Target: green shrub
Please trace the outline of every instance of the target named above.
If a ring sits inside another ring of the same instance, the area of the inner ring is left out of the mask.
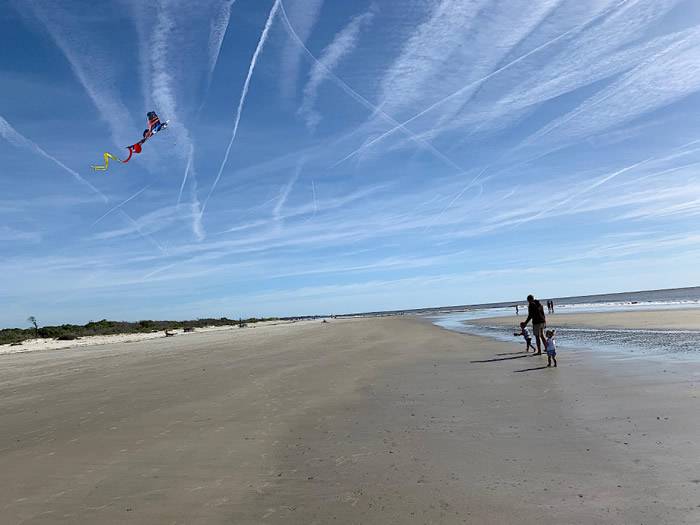
[[[0,329],[0,344],[9,344],[18,343],[36,337],[65,340],[72,340],[77,338],[95,335],[104,335],[134,333],[150,333],[156,331],[199,328],[211,326],[237,325],[243,327],[264,320],[255,318],[243,319],[235,321],[225,317],[209,318],[185,321],[165,321],[143,320],[136,322],[112,321],[105,319],[97,321],[91,321],[84,325],[65,324],[57,326],[46,326],[36,329],[36,327],[23,329],[19,328]]]

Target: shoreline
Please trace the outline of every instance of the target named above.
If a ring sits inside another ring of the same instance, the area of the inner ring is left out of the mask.
[[[557,347],[566,350],[577,349],[598,354],[606,354],[610,357],[642,357],[646,359],[700,362],[700,312],[696,309],[680,310],[649,310],[629,312],[551,314],[547,316],[547,328],[557,330]],[[504,342],[518,342],[524,346],[523,338],[513,335],[525,317],[509,316],[462,320],[455,318],[436,321],[447,328]]]
[[[632,330],[636,329],[665,330],[700,330],[700,309],[662,309],[653,310],[595,313],[584,312],[580,313],[556,313],[547,315],[547,325],[554,328],[578,328],[625,329]],[[464,323],[483,326],[516,327],[520,321],[524,321],[527,316],[505,316],[501,317],[486,317],[467,321]]]

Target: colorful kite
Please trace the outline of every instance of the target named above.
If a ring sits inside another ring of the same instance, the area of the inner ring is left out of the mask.
[[[95,171],[107,171],[110,159],[116,161],[123,163],[128,163],[134,153],[140,154],[142,150],[142,146],[146,141],[157,133],[167,128],[169,121],[161,122],[158,116],[155,112],[152,111],[147,113],[148,128],[143,133],[143,138],[138,142],[127,147],[129,154],[127,158],[123,160],[108,152],[103,153],[104,165],[93,165],[92,168]]]

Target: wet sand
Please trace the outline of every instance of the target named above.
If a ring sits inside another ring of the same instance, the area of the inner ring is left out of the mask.
[[[381,318],[294,325],[274,330],[245,330],[233,337],[230,332],[214,332],[134,343],[0,356],[0,506],[4,524],[262,524],[402,524],[406,523],[543,524],[695,524],[700,522],[700,419],[698,415],[700,365],[605,356],[584,352],[560,352],[558,369],[541,368],[547,359],[518,353],[520,346],[449,332],[411,318]]]
[[[582,313],[556,313],[547,315],[547,325],[551,327],[576,328],[598,328],[676,330],[700,330],[700,308],[686,309],[645,310],[630,312]],[[514,316],[486,318],[470,321],[469,324],[476,324],[492,326],[516,326],[527,318],[527,311],[525,307],[523,316]]]

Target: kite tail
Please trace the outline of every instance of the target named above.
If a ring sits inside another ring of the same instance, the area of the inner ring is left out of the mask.
[[[94,171],[105,171],[108,169],[109,161],[110,159],[121,162],[121,160],[115,156],[107,152],[106,151],[103,155],[104,161],[104,165],[95,165],[91,166]]]

